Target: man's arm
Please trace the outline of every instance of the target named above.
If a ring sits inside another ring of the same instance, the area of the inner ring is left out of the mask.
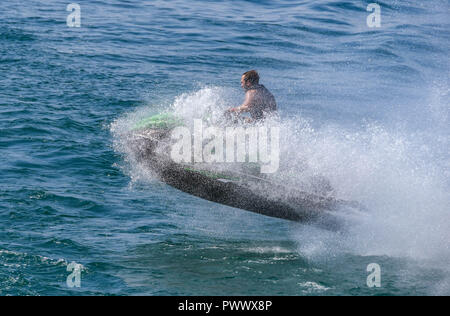
[[[248,112],[253,104],[254,102],[254,92],[252,91],[247,91],[244,102],[241,106],[229,109],[230,112],[234,112],[239,113]]]

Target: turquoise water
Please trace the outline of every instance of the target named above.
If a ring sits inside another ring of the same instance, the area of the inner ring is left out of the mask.
[[[445,0],[417,1],[381,1],[382,28],[367,28],[367,1],[306,0],[302,1],[115,1],[78,1],[81,7],[81,28],[69,28],[66,23],[68,1],[1,1],[0,6],[0,232],[0,295],[241,295],[450,295],[449,262],[450,258],[449,135],[449,2]],[[266,217],[204,201],[168,187],[135,162],[124,146],[123,132],[147,115],[168,109],[190,116],[208,106],[225,107],[239,104],[243,95],[239,87],[240,74],[249,69],[259,69],[263,82],[277,98],[289,146],[282,147],[286,165],[296,179],[304,177],[300,162],[312,173],[328,177],[339,198],[359,201],[367,207],[367,214],[343,219],[346,228],[337,232]],[[67,287],[68,266],[72,261],[82,265],[80,289]],[[381,266],[382,288],[367,288],[368,264],[377,263]]]

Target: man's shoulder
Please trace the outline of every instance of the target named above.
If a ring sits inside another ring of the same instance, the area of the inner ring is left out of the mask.
[[[247,96],[250,97],[256,96],[258,92],[256,91],[258,90],[250,89],[252,90],[247,90],[246,93]]]

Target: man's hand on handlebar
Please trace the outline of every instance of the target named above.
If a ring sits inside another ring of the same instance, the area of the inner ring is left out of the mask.
[[[225,111],[227,113],[239,113],[239,108],[230,108]]]

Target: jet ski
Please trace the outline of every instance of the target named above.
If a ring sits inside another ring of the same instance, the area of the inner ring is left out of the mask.
[[[271,217],[300,222],[320,221],[337,210],[341,206],[348,206],[355,207],[357,203],[344,201],[328,196],[306,192],[266,176],[257,172],[255,166],[249,163],[241,163],[235,169],[228,166],[221,168],[219,164],[183,163],[175,162],[170,156],[170,147],[173,143],[171,136],[173,129],[184,124],[183,120],[170,114],[160,114],[145,119],[138,123],[129,133],[129,145],[134,153],[137,160],[152,170],[159,178],[163,182],[181,191],[206,200]]]

